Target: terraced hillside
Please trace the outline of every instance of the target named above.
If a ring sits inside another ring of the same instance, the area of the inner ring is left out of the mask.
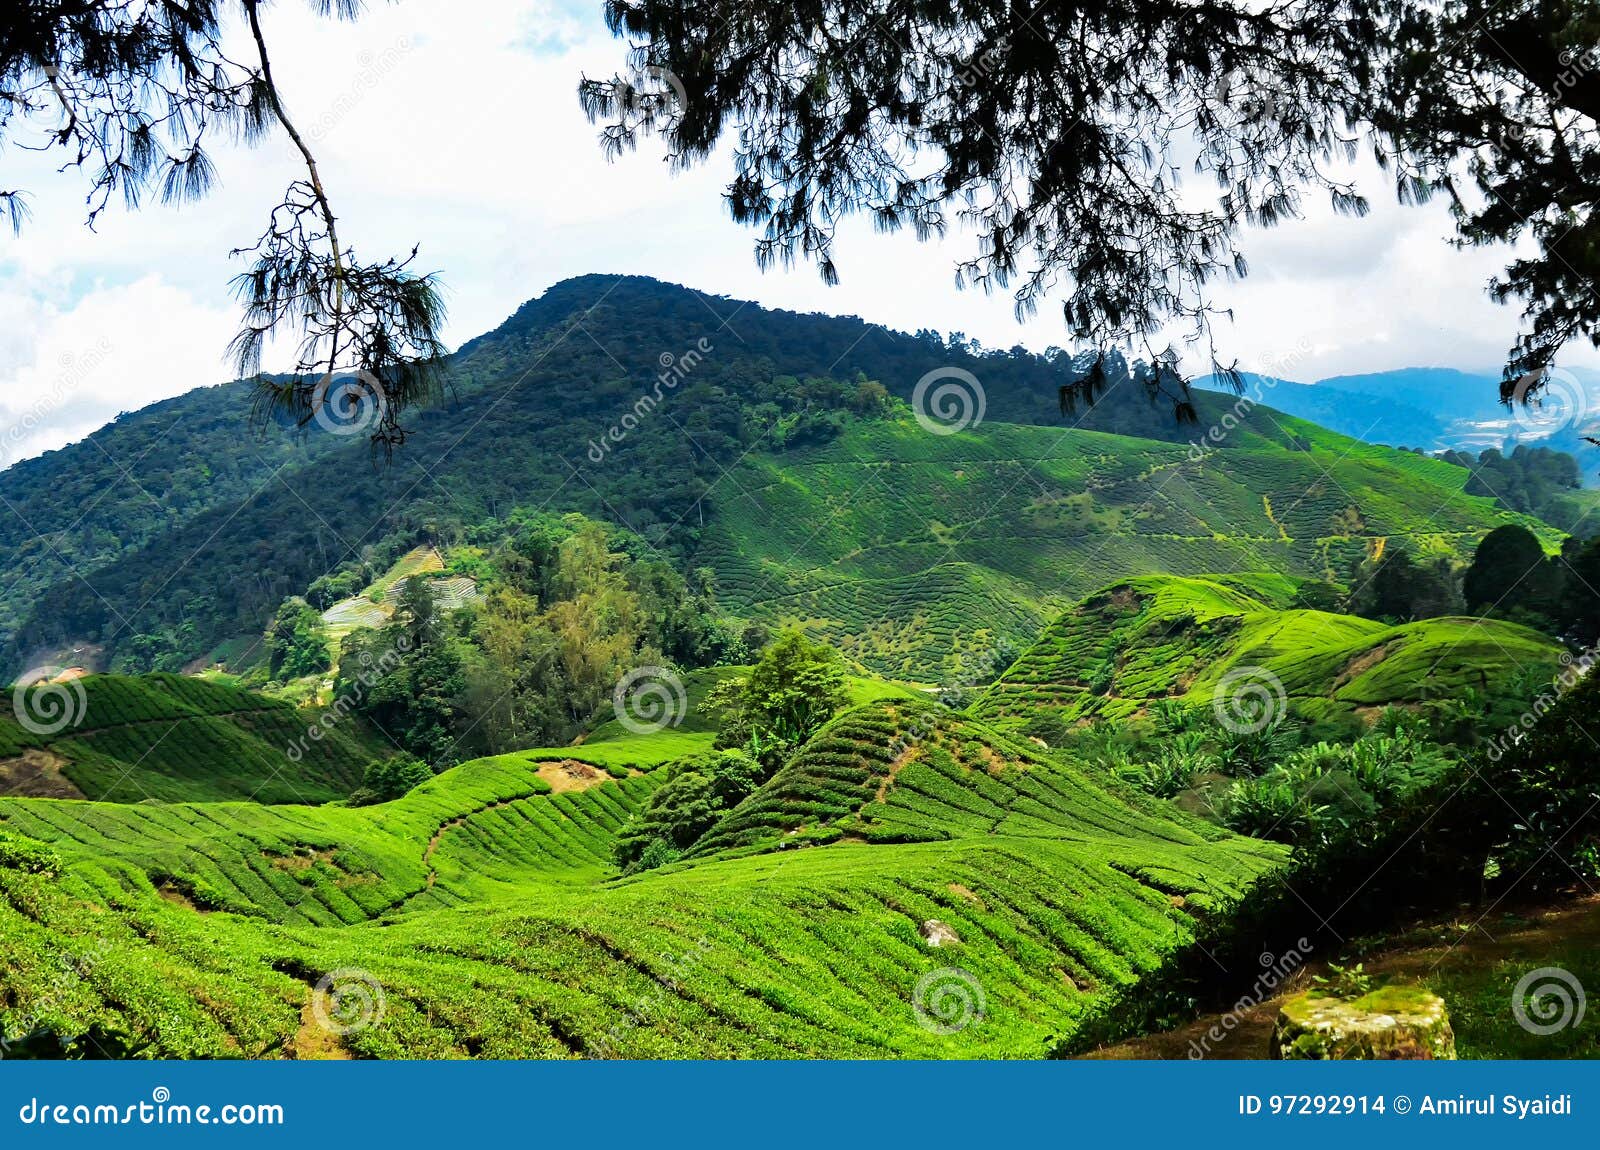
[[[88,798],[109,802],[247,800],[259,803],[316,803],[345,798],[360,782],[367,762],[394,752],[392,747],[345,724],[323,728],[316,739],[307,738],[311,718],[285,702],[214,681],[170,674],[135,677],[100,675],[31,688],[0,715],[0,794]]]
[[[914,679],[960,679],[985,664],[1032,641],[1055,615],[1092,590],[1131,572],[1202,573],[1258,570],[1343,581],[1352,560],[1385,545],[1467,557],[1484,532],[1503,522],[1525,521],[1553,547],[1560,534],[1462,491],[1469,473],[1456,466],[1358,442],[1259,407],[1222,450],[1204,454],[1179,444],[1087,431],[986,423],[958,435],[933,436],[911,421],[858,425],[827,446],[749,456],[729,474],[727,489],[748,495],[724,503],[695,562],[715,567],[723,594],[735,608],[755,616],[802,623],[878,673]]]
[[[1294,583],[1279,576],[1246,575],[1203,578],[1148,576],[1117,583],[1090,596],[1060,617],[972,707],[974,714],[1003,726],[1020,726],[1046,712],[1071,722],[1096,716],[1115,718],[1142,713],[1152,701],[1179,697],[1209,707],[1230,683],[1265,684],[1299,714],[1315,720],[1454,698],[1470,687],[1491,702],[1490,720],[1516,716],[1524,698],[1546,685],[1564,660],[1559,645],[1534,630],[1492,619],[1448,617],[1394,626],[1352,616],[1288,608]],[[1519,693],[1518,682],[1532,685]]]
[[[149,1037],[158,1053],[447,1057],[852,1056],[1034,1056],[1105,1008],[1114,993],[1159,968],[1193,939],[1197,915],[1223,910],[1284,857],[1280,848],[1232,836],[1096,782],[1075,767],[924,702],[891,697],[850,709],[822,731],[794,764],[734,812],[699,857],[619,880],[608,848],[622,822],[653,790],[660,772],[604,771],[584,763],[588,748],[522,753],[462,765],[393,803],[358,809],[216,804],[118,805],[0,798],[0,997],[8,1024],[118,1025]],[[361,990],[370,1004],[360,1026],[335,1036],[315,1025],[319,982]],[[78,974],[60,977],[63,954]]]

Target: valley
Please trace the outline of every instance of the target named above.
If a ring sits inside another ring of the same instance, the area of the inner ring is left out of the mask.
[[[1066,413],[1057,394],[1084,364],[740,305],[635,277],[588,277],[558,285],[456,355],[454,401],[416,414],[415,435],[388,465],[318,432],[223,472],[217,465],[244,426],[206,390],[124,418],[82,444],[0,472],[0,493],[39,519],[36,533],[0,534],[0,644],[16,675],[12,718],[0,718],[0,1039],[89,1035],[123,1053],[190,1058],[1033,1058],[1067,1056],[1171,1031],[1249,984],[1257,955],[1307,936],[1333,952],[1430,915],[1472,922],[1528,897],[1552,900],[1599,880],[1582,723],[1599,690],[1585,672],[1600,626],[1600,561],[1581,529],[1594,496],[1519,456],[1520,497],[1502,497],[1463,462],[1365,443],[1264,406],[1197,392],[1194,425],[1148,403],[1134,369],[1092,407]],[[954,362],[980,381],[986,416],[943,427],[913,403],[919,376]],[[133,491],[48,511],[52,490],[123,460],[158,492],[156,514]],[[712,348],[594,461],[584,447],[631,412],[672,348]],[[1479,553],[1491,533],[1534,567],[1507,572]],[[1398,980],[1432,985],[1433,972],[1394,967]]]

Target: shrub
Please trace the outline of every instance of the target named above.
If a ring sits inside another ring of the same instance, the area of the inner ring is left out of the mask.
[[[52,875],[58,873],[61,865],[59,856],[48,847],[35,841],[0,832],[0,867],[19,870],[26,873]]]
[[[396,754],[385,759],[372,762],[366,768],[361,786],[351,794],[349,802],[353,806],[364,806],[398,799],[433,776],[431,769],[419,759],[405,754]]]
[[[628,873],[651,868],[673,860],[690,847],[728,812],[761,785],[761,771],[758,764],[740,751],[728,750],[692,756],[668,764],[669,779],[652,795],[648,803],[629,820],[616,842],[615,859]]]

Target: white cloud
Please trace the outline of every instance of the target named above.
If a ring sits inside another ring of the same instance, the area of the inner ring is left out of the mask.
[[[0,465],[78,440],[121,413],[224,377],[220,353],[236,321],[231,309],[203,304],[152,274],[126,285],[92,289],[68,307],[40,301],[26,293],[0,290],[0,330],[26,333],[23,339],[9,339],[8,355],[0,369]]]
[[[730,169],[725,156],[673,177],[656,142],[608,164],[575,98],[579,75],[610,76],[625,63],[626,45],[604,31],[598,0],[411,0],[372,7],[356,23],[327,22],[300,5],[274,7],[264,15],[288,109],[314,142],[344,237],[369,259],[402,252],[421,241],[420,266],[442,271],[451,309],[450,340],[457,344],[499,323],[521,303],[563,278],[596,271],[642,273],[774,307],[851,314],[902,329],[960,330],[990,346],[1065,344],[1059,309],[1048,303],[1026,325],[1015,322],[1009,297],[956,290],[953,265],[971,251],[972,237],[957,233],[936,244],[875,234],[864,220],[846,223],[837,246],[842,285],[827,289],[810,264],[763,274],[753,264],[754,233],[730,222],[720,192]],[[282,134],[256,150],[226,149],[216,154],[222,185],[200,205],[105,213],[96,234],[82,227],[84,183],[33,153],[8,151],[8,180],[33,188],[35,219],[20,240],[8,241],[0,294],[0,419],[27,408],[26,392],[47,383],[59,342],[91,347],[103,336],[119,346],[120,365],[85,402],[28,440],[43,449],[92,428],[93,412],[125,409],[227,377],[221,356],[238,315],[227,285],[243,264],[226,253],[253,240],[285,184],[302,174]],[[1344,219],[1314,205],[1307,220],[1245,237],[1253,275],[1219,289],[1218,300],[1236,312],[1219,330],[1222,354],[1301,379],[1420,363],[1492,370],[1517,331],[1515,310],[1490,303],[1483,286],[1505,253],[1454,251],[1444,207],[1400,208],[1375,170],[1361,179],[1376,209],[1367,220]],[[1586,349],[1573,363],[1600,364]]]

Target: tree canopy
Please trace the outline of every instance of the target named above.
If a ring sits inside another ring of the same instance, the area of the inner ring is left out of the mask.
[[[88,176],[87,221],[91,227],[114,198],[135,209],[152,191],[165,202],[184,202],[207,194],[217,176],[207,145],[220,137],[254,143],[273,131],[283,131],[299,154],[305,174],[289,184],[256,241],[233,251],[251,262],[233,283],[245,315],[230,350],[241,375],[257,379],[257,410],[263,418],[289,417],[302,427],[314,419],[338,433],[367,432],[387,447],[404,440],[399,412],[438,391],[444,311],[433,276],[412,270],[417,253],[364,263],[340,233],[331,199],[305,135],[297,129],[273,73],[262,0],[24,0],[0,9],[0,145],[33,138],[26,129],[42,130],[43,148]],[[259,374],[265,339],[280,331],[298,341],[295,369],[286,379]],[[19,230],[29,216],[26,190],[0,186],[0,212]],[[326,16],[353,20],[363,7],[361,0],[309,0],[314,10]],[[247,33],[250,57],[235,59],[236,46],[224,43],[223,24],[227,16],[240,16]]]
[[[1539,251],[1512,264],[1494,293],[1526,299],[1527,330],[1507,359],[1505,398],[1531,400],[1560,346],[1581,335],[1600,343],[1592,190],[1600,173],[1594,113],[1597,26],[1589,10],[1548,0],[1498,4],[1483,0],[1284,0],[1280,2],[1108,0],[1090,5],[982,0],[952,6],[928,0],[825,0],[753,11],[739,0],[606,0],[609,27],[631,43],[628,74],[582,81],[579,95],[611,152],[635,146],[640,133],[657,132],[677,165],[692,165],[730,135],[736,174],[725,192],[735,219],[760,228],[759,262],[815,259],[826,281],[838,278],[833,239],[841,219],[865,214],[883,231],[911,227],[920,238],[941,233],[957,218],[976,227],[978,248],[957,270],[963,283],[1012,289],[1019,317],[1059,291],[1071,335],[1092,347],[1153,340],[1171,321],[1189,321],[1195,340],[1210,339],[1210,281],[1247,272],[1237,239],[1243,224],[1270,225],[1298,214],[1306,192],[1326,193],[1336,211],[1361,214],[1367,203],[1334,166],[1368,149],[1393,172],[1403,201],[1448,191],[1466,244],[1533,236]],[[1092,370],[1063,399],[1093,399],[1109,380]],[[1187,169],[1216,185],[1215,199],[1186,193],[1181,178]],[[1171,389],[1159,374],[1150,382],[1187,415],[1181,380]],[[1461,194],[1475,183],[1481,205]]]

